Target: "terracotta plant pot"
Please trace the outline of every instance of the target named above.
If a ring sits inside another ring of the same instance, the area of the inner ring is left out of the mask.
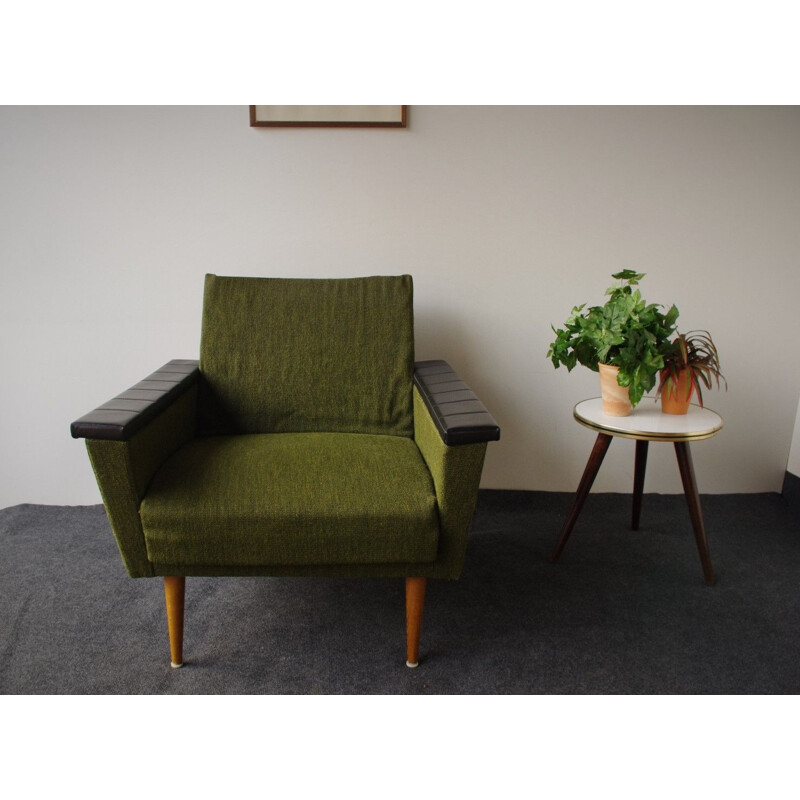
[[[619,368],[599,363],[599,369],[602,401],[604,413],[613,416],[627,416],[631,414],[632,408],[627,387],[623,387],[618,384],[618,378]]]
[[[662,412],[669,414],[680,415],[687,414],[690,406],[691,397],[694,389],[690,382],[689,370],[685,369],[680,369],[677,378],[677,383],[672,383],[665,385],[661,392],[661,400]],[[662,381],[666,376],[662,372]]]

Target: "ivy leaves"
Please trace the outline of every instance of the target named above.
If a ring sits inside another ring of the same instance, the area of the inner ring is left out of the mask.
[[[599,362],[620,367],[618,384],[628,387],[631,402],[634,407],[655,384],[657,374],[664,366],[664,355],[670,351],[670,343],[679,313],[673,304],[665,314],[659,305],[646,303],[639,290],[634,288],[645,275],[631,270],[624,270],[613,275],[620,283],[607,289],[608,299],[604,305],[586,308],[585,304],[575,307],[562,328],[553,328],[556,337],[547,354],[556,368],[563,364],[570,371],[578,363],[597,372]]]
[[[641,279],[645,277],[645,273],[638,273],[632,270],[626,269],[611,275],[614,279],[623,281],[630,285],[637,285]],[[611,289],[607,290],[607,294],[611,292],[614,288],[613,286]]]

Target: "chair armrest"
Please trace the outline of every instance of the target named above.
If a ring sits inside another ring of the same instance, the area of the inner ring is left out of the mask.
[[[178,360],[172,361],[127,391],[73,423],[71,427],[72,437],[85,439],[90,460],[113,532],[126,569],[131,577],[146,577],[154,574],[147,552],[139,514],[140,503],[154,474],[166,459],[195,435],[199,370],[197,361]]]
[[[446,361],[439,360],[429,360],[415,363],[414,382],[438,430],[443,442],[450,446],[500,440],[500,428],[483,404]]]
[[[440,541],[437,559],[430,577],[454,579],[459,577],[465,557],[469,530],[476,503],[487,442],[499,438],[499,428],[480,402],[445,362],[441,361],[417,362],[414,383],[414,415],[415,441],[431,474],[436,494],[440,525]],[[467,408],[458,404],[468,402]]]
[[[71,424],[71,434],[73,438],[79,438],[126,441],[189,389],[199,378],[198,361],[177,359],[169,362],[146,378]]]

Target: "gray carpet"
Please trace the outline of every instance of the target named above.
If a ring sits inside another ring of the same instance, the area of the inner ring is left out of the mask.
[[[301,579],[188,579],[184,669],[170,670],[161,580],[130,580],[123,569],[102,507],[15,506],[0,511],[0,693],[18,694],[796,694],[800,688],[800,513],[785,497],[775,494],[706,496],[702,498],[717,585],[705,586],[683,496],[645,495],[641,531],[629,531],[630,496],[592,494],[558,565],[547,561],[572,495],[557,493],[481,491],[464,572],[459,582],[430,582],[423,624],[420,668],[405,668],[402,581]]]

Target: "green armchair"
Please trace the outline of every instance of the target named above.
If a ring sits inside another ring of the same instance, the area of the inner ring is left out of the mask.
[[[72,424],[72,437],[84,439],[122,559],[131,577],[164,577],[172,667],[182,666],[185,578],[192,576],[310,576],[397,577],[406,579],[407,666],[417,666],[426,578],[457,579],[461,572],[487,441],[499,439],[500,429],[479,400],[444,361],[414,362],[412,283],[411,276],[338,279],[233,278],[208,275],[205,282],[200,360],[175,360]]]

